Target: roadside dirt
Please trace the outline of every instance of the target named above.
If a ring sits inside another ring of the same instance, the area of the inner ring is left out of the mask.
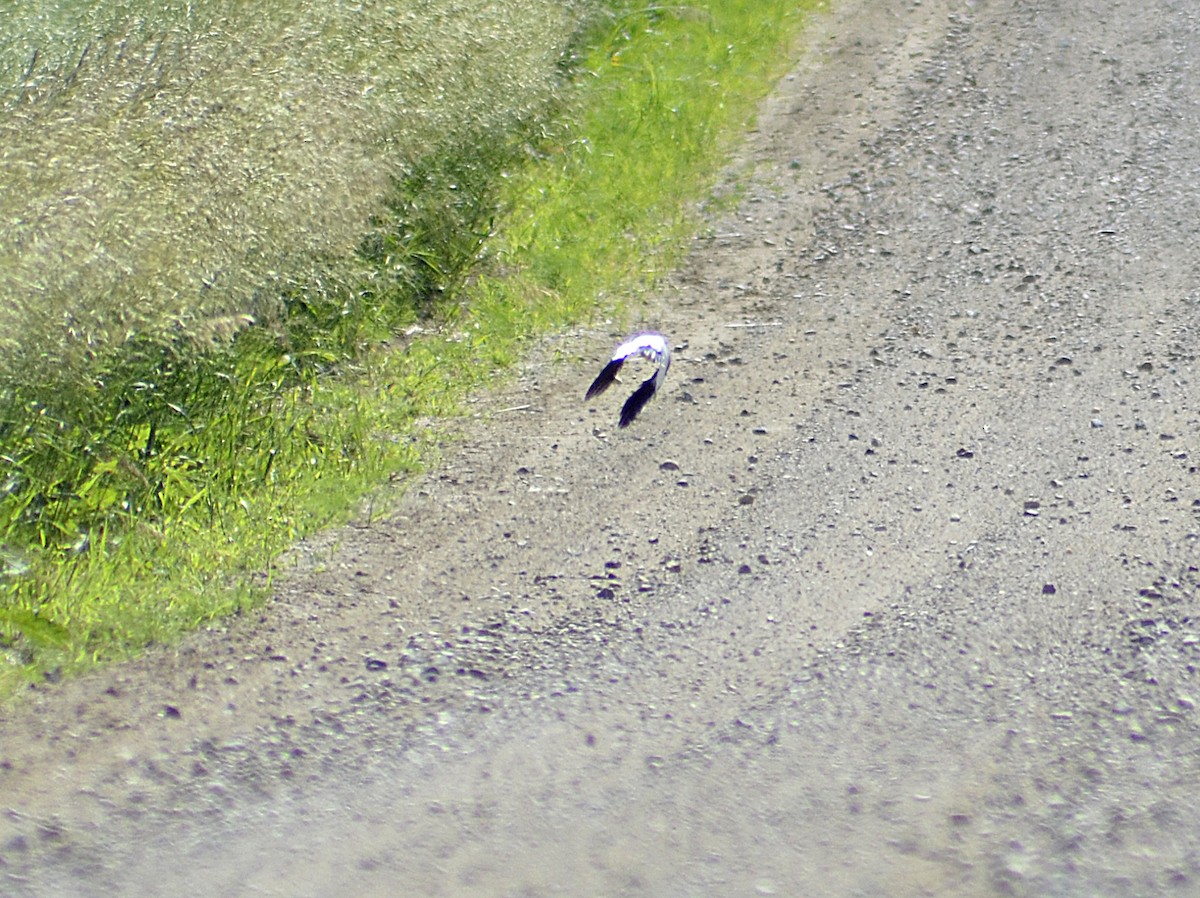
[[[134,663],[38,691],[0,723],[0,893],[19,895],[680,895],[1195,895],[1200,888],[1200,652],[1195,360],[1200,298],[1191,230],[1200,206],[1200,31],[1195,10],[1181,2],[847,0],[815,23],[801,61],[769,99],[728,174],[745,199],[697,240],[691,259],[639,316],[677,343],[668,386],[628,431],[615,428],[621,390],[584,404],[581,394],[627,327],[602,326],[546,341],[515,382],[477,400],[478,417],[386,520],[366,520],[296,547],[267,609]]]

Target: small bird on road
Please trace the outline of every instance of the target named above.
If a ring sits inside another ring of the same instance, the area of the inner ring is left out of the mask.
[[[626,401],[621,412],[619,426],[624,429],[631,423],[660,387],[666,376],[670,365],[671,355],[667,340],[662,334],[655,332],[644,332],[633,336],[618,346],[609,361],[587,390],[584,399],[590,399],[602,393],[613,384],[624,363],[632,357],[642,357],[655,364],[655,370]]]

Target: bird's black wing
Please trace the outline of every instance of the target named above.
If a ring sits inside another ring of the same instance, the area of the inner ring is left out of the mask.
[[[624,428],[630,424],[652,397],[656,390],[656,375],[645,380],[624,404],[620,416],[619,427]]]
[[[585,395],[585,399],[590,399],[604,392],[615,380],[624,362],[624,358],[611,360],[599,374],[588,389]]]

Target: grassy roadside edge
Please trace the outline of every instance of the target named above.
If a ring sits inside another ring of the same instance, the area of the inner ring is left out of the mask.
[[[180,504],[196,513],[153,527],[134,526],[110,545],[94,543],[68,562],[24,579],[26,594],[8,605],[8,625],[21,635],[0,675],[0,696],[26,683],[128,656],[218,617],[252,608],[266,596],[272,561],[299,537],[348,518],[389,479],[400,480],[436,459],[436,444],[427,423],[460,414],[462,400],[519,359],[531,337],[593,317],[600,307],[618,319],[626,313],[621,297],[642,293],[681,260],[697,222],[698,208],[759,100],[787,67],[806,12],[822,4],[745,0],[711,0],[686,7],[631,7],[612,18],[607,33],[581,64],[588,77],[565,128],[535,162],[512,173],[502,188],[505,210],[472,273],[464,302],[445,305],[436,324],[410,328],[402,350],[392,341],[381,343],[332,375],[312,377],[280,393],[269,433],[305,431],[302,450],[312,456],[305,475],[242,495],[238,508],[205,515],[203,495],[189,495],[187,470],[180,470],[176,487],[184,494]]]

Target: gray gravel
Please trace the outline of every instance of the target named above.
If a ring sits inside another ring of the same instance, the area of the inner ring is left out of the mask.
[[[39,692],[0,729],[0,881],[15,895],[510,895],[1147,896],[1200,894],[1200,773],[1195,344],[1200,317],[1192,236],[1200,179],[1200,39],[1196,12],[1185,2],[847,0],[818,22],[803,60],[769,100],[728,176],[745,198],[697,241],[693,255],[641,317],[677,342],[667,388],[626,432],[614,428],[619,397],[579,398],[624,329],[603,327],[550,340],[515,383],[478,400],[479,420],[388,520],[364,522],[301,546],[264,614],[117,670]]]

